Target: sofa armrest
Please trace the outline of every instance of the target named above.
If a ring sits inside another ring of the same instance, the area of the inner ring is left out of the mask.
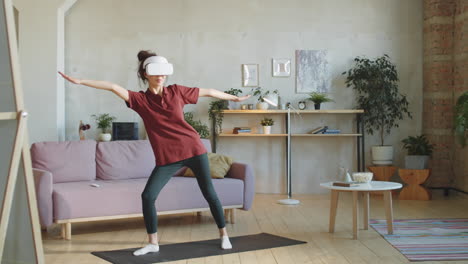
[[[44,170],[38,169],[33,168],[33,172],[35,183],[39,216],[41,227],[45,228],[53,224],[53,207],[52,200],[53,184],[52,173]]]
[[[226,176],[226,177],[239,179],[244,181],[244,205],[243,209],[248,210],[251,208],[253,201],[255,193],[255,180],[252,167],[247,164],[234,162],[231,167]]]

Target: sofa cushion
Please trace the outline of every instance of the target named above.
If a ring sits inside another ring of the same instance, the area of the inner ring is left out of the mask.
[[[148,140],[131,140],[127,141],[122,141],[100,142],[97,144],[96,155],[96,177],[103,180],[119,180],[137,178],[148,178],[155,166],[155,158],[150,144]]]
[[[226,175],[230,168],[233,162],[233,160],[231,157],[214,153],[209,152],[207,156],[208,156],[208,160],[210,169],[210,174],[212,178],[222,178]],[[183,175],[184,176],[189,177],[193,177],[195,176],[193,171],[189,168],[187,168]]]
[[[54,219],[59,220],[75,218],[133,214],[142,213],[141,193],[146,183],[147,179],[126,179],[128,180],[104,181],[98,180],[91,182],[79,182],[54,184],[53,200],[54,204]],[[173,177],[161,191],[156,202],[156,207],[159,212],[168,211],[198,208],[208,208],[208,204],[203,197],[195,178],[179,177]],[[226,178],[224,179],[213,179],[213,185],[223,206],[236,205],[242,205],[244,200],[243,195],[244,184],[242,180]],[[99,187],[93,187],[89,185],[94,182],[101,186]]]
[[[52,173],[54,183],[81,181],[88,181],[96,179],[96,164],[95,160],[96,146],[96,141],[92,140],[81,140],[79,141],[49,142],[42,142],[34,143],[31,147],[31,155],[33,168],[45,170]]]

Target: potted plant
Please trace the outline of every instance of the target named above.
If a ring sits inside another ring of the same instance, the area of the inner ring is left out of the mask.
[[[271,92],[268,90],[264,90],[260,87],[258,87],[253,90],[253,96],[258,96],[257,101],[256,109],[263,110],[267,110],[269,105],[268,104],[268,103],[264,101],[264,97],[265,97]]]
[[[428,164],[429,158],[432,154],[433,150],[433,145],[429,143],[424,134],[419,136],[409,136],[402,140],[403,146],[408,152],[408,154],[405,158],[405,169],[428,169]]]
[[[455,133],[462,147],[466,147],[466,142],[468,126],[468,92],[464,92],[457,100],[455,108],[454,127]]]
[[[113,116],[108,115],[110,114],[104,113],[106,114],[92,115],[92,116],[95,120],[98,126],[98,129],[101,129],[101,132],[99,136],[99,140],[102,141],[110,141],[111,139],[111,135],[109,130],[112,125],[112,122],[117,118]]]
[[[324,93],[313,92],[309,94],[309,96],[308,100],[312,101],[314,104],[314,108],[317,110],[321,109],[320,108],[321,103],[330,102],[335,102]]]
[[[374,165],[388,165],[393,163],[393,146],[384,146],[384,137],[388,135],[393,127],[398,127],[398,121],[402,120],[405,116],[412,118],[410,111],[408,109],[408,102],[405,95],[400,94],[398,90],[398,77],[396,67],[390,60],[389,55],[385,55],[374,60],[358,57],[354,58],[355,66],[346,72],[342,72],[343,75],[347,74],[345,83],[347,87],[352,86],[357,93],[357,104],[359,108],[364,110],[363,119],[366,132],[372,136],[375,130],[379,133],[380,141],[380,146],[372,146],[372,157]]]
[[[210,135],[208,126],[205,124],[203,124],[199,119],[198,121],[194,120],[194,117],[193,112],[185,112],[184,114],[184,118],[186,122],[194,128],[200,136],[200,138],[209,138]]]
[[[263,130],[264,134],[271,134],[271,128],[274,124],[274,123],[273,119],[264,117],[266,118],[263,118],[260,123],[263,127]]]
[[[239,96],[241,95],[243,91],[240,89],[230,88],[229,90],[225,91],[225,93],[230,94],[235,96]],[[240,109],[240,102],[228,101],[228,109],[232,110],[239,109]]]
[[[222,133],[222,126],[224,115],[223,110],[227,109],[227,107],[225,103],[227,101],[223,100],[222,100],[211,101],[208,112],[209,116],[209,119],[213,121],[214,120],[216,121],[213,128],[213,133],[218,134]]]

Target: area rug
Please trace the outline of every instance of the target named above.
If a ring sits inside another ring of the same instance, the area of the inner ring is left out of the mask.
[[[369,224],[393,246],[397,249],[410,261],[431,261],[454,260],[468,260],[468,219],[405,219],[403,220],[394,220],[393,226],[394,230],[393,235],[387,235],[387,229],[386,220],[371,220]]]
[[[92,254],[103,259],[116,264],[142,264],[163,262],[194,258],[207,257],[207,256],[220,255],[272,248],[288,246],[306,243],[306,242],[291,239],[266,233],[261,234],[232,237],[230,239],[233,249],[223,251],[220,247],[220,239],[163,245],[160,245],[160,252],[147,254],[142,256],[132,256],[132,252],[138,248],[109,251],[92,252]]]

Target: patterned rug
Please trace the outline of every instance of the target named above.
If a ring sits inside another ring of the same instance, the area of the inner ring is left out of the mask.
[[[430,261],[453,260],[468,260],[468,219],[407,219],[403,220],[394,220],[394,235],[387,235],[387,229],[386,220],[371,220],[369,224],[393,246],[401,252],[409,261]]]

